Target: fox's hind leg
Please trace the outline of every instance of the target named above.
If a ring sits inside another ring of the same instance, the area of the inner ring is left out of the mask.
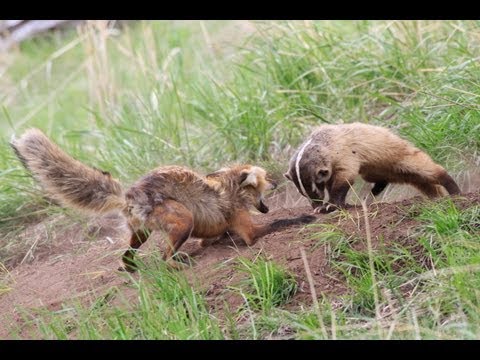
[[[147,220],[147,224],[150,228],[162,230],[166,232],[168,236],[167,247],[163,258],[171,265],[176,268],[181,267],[179,263],[172,259],[172,258],[181,246],[190,236],[194,227],[193,214],[185,206],[178,202],[173,200],[166,200],[159,206],[157,206]]]
[[[134,257],[137,250],[144,242],[146,242],[150,234],[150,231],[146,229],[143,229],[135,231],[132,228],[132,233],[130,241],[130,247],[124,254],[122,259],[124,264],[124,268],[120,268],[119,270],[125,270],[131,272],[135,272],[136,268],[134,261]]]

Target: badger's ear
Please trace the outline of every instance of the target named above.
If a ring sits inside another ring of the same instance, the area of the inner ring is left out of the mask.
[[[291,175],[287,172],[288,173],[284,173],[283,176],[289,180],[292,181],[292,179]]]
[[[239,182],[240,183],[240,187],[244,187],[250,185],[254,187],[258,185],[257,175],[253,169],[249,170],[248,170],[241,172]]]

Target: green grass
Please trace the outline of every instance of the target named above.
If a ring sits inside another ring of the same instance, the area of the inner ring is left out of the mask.
[[[364,236],[348,235],[333,225],[324,224],[316,225],[319,231],[311,236],[319,243],[312,248],[324,245],[331,270],[331,275],[343,279],[348,291],[340,297],[322,297],[320,304],[321,324],[316,310],[294,313],[282,313],[283,322],[287,318],[296,338],[309,339],[341,338],[352,339],[476,339],[480,333],[479,313],[480,307],[480,294],[478,290],[480,275],[480,259],[478,255],[480,236],[478,225],[480,208],[476,204],[461,211],[449,198],[435,203],[427,202],[415,205],[415,209],[405,209],[405,214],[420,222],[408,236],[417,242],[403,240],[386,246],[382,238],[370,254]],[[372,257],[375,285],[373,284],[372,269],[368,264]],[[373,290],[376,286],[379,296],[376,300]],[[332,311],[334,303],[337,310]],[[322,327],[326,329],[326,333],[321,331]]]
[[[181,272],[171,270],[159,258],[151,258],[147,265],[140,264],[139,276],[131,277],[127,275],[130,288],[134,290],[134,301],[130,298],[125,298],[119,288],[112,288],[101,296],[92,294],[90,304],[86,305],[76,301],[68,302],[63,305],[63,309],[52,312],[40,310],[34,312],[24,310],[25,323],[17,330],[32,331],[32,336],[47,339],[114,339],[118,340],[137,339],[177,339],[181,340],[202,339],[224,339],[225,337],[218,319],[208,312],[206,304],[202,294],[198,293]]]
[[[274,262],[259,256],[252,260],[244,258],[237,258],[238,264],[236,270],[247,275],[241,287],[232,287],[232,289],[239,292],[245,301],[247,308],[256,310],[260,310],[267,313],[274,308],[285,304],[296,293],[297,285],[295,278],[290,272]]]
[[[64,149],[83,162],[110,172],[127,186],[150,169],[163,164],[181,164],[206,172],[233,162],[255,162],[282,173],[293,150],[316,124],[360,121],[390,127],[443,164],[456,179],[478,167],[480,137],[478,35],[480,21],[293,21],[255,22],[254,32],[243,34],[226,21],[157,21],[134,23],[119,29],[110,29],[98,21],[81,30],[56,33],[22,43],[19,48],[6,55],[0,78],[0,262],[8,268],[13,258],[26,256],[31,244],[21,234],[25,227],[63,211],[46,202],[40,189],[17,161],[8,145],[9,137],[33,126],[40,128]],[[320,305],[321,319],[315,309],[286,313],[279,308],[295,287],[286,274],[273,261],[243,262],[251,283],[242,291],[255,316],[244,332],[236,333],[236,315],[227,314],[230,325],[217,321],[205,306],[203,296],[174,275],[160,269],[157,277],[145,270],[140,281],[134,286],[139,302],[127,311],[124,307],[81,308],[56,314],[43,314],[38,325],[44,338],[212,338],[235,337],[257,338],[288,327],[295,338],[474,338],[480,335],[478,256],[478,206],[462,211],[449,202],[414,210],[423,225],[414,235],[426,257],[418,257],[419,248],[397,245],[391,248],[380,247],[370,253],[357,250],[354,245],[365,238],[355,238],[332,227],[319,228],[319,244],[327,245],[330,266],[345,278],[349,294],[339,299],[322,298]],[[10,289],[10,277],[1,275],[0,292]],[[378,300],[373,295],[372,286],[378,286]]]

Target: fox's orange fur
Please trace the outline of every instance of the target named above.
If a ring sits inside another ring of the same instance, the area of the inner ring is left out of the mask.
[[[103,213],[118,209],[125,217],[132,232],[129,249],[124,253],[123,260],[127,270],[134,270],[133,256],[135,252],[148,238],[150,231],[161,230],[167,233],[169,242],[164,258],[170,261],[174,254],[189,237],[210,238],[218,237],[228,231],[236,233],[249,245],[253,245],[259,237],[286,226],[309,222],[315,219],[311,216],[305,216],[294,219],[283,219],[264,226],[257,225],[252,222],[249,210],[252,206],[265,213],[269,211],[263,200],[264,192],[277,186],[268,180],[265,170],[259,167],[250,165],[238,165],[224,168],[214,173],[204,176],[182,166],[166,166],[155,169],[140,179],[125,191],[117,180],[113,179],[109,173],[89,167],[71,157],[52,142],[39,129],[29,129],[19,139],[13,140],[11,144],[19,158],[43,187],[49,195],[64,205],[92,213]]]
[[[459,194],[460,190],[455,182],[442,166],[435,163],[427,154],[385,128],[361,123],[322,125],[316,128],[309,137],[298,149],[291,159],[289,169],[284,175],[295,184],[300,193],[309,199],[316,212],[326,212],[331,211],[338,207],[345,207],[345,196],[359,174],[365,181],[376,183],[371,192],[376,196],[390,183],[404,183],[411,184],[428,196],[433,197],[441,195],[447,192],[451,194]],[[325,195],[325,188],[329,194],[329,201],[333,206],[321,206]]]

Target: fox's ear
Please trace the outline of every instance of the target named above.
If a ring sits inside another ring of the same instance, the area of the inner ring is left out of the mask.
[[[292,181],[292,179],[291,175],[287,172],[288,173],[284,173],[283,176],[289,180]]]
[[[243,171],[240,175],[239,184],[240,182],[240,187],[244,187],[250,185],[254,187],[258,185],[257,175],[254,170],[250,170],[246,171]]]

